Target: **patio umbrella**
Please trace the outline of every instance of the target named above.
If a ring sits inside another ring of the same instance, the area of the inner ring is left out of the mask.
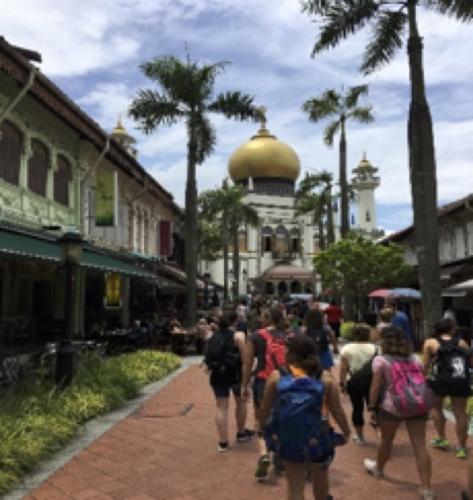
[[[389,289],[377,289],[370,293],[369,296],[371,298],[386,298],[390,297],[391,290]]]
[[[420,291],[415,289],[409,288],[395,288],[391,290],[391,295],[389,295],[393,298],[408,298],[420,300],[422,296]]]

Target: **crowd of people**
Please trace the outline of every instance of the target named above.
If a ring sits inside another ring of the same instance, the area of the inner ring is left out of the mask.
[[[397,431],[403,422],[406,426],[420,480],[419,498],[435,499],[431,483],[432,465],[426,437],[427,420],[431,415],[438,436],[430,443],[431,447],[443,450],[451,448],[445,433],[444,403],[447,396],[454,416],[457,441],[454,453],[459,460],[467,459],[467,399],[470,395],[470,369],[473,365],[469,346],[455,336],[455,322],[446,317],[437,323],[431,338],[425,341],[421,355],[414,354],[412,334],[403,314],[390,304],[377,314],[367,313],[364,323],[358,323],[351,329],[350,338],[340,350],[340,359],[336,366],[334,357],[338,352],[340,325],[342,321],[341,309],[333,302],[329,311],[322,310],[316,302],[291,304],[277,303],[267,304],[255,302],[250,309],[243,300],[235,309],[224,314],[214,311],[212,320],[200,322],[205,341],[205,364],[210,374],[210,384],[216,400],[217,451],[229,451],[229,398],[233,393],[236,407],[236,442],[245,442],[255,438],[258,443],[258,454],[254,477],[264,481],[273,465],[276,474],[284,474],[287,480],[289,500],[303,500],[305,483],[311,480],[314,500],[329,500],[329,469],[337,447],[348,443],[352,433],[341,403],[341,395],[346,393],[351,403],[351,421],[355,446],[366,445],[365,420],[375,429],[378,441],[376,456],[366,458],[362,464],[367,472],[378,480],[383,477],[386,464],[397,456],[393,447]],[[247,428],[247,405],[252,395],[256,426],[256,431]],[[473,498],[473,492],[464,491],[462,498]]]

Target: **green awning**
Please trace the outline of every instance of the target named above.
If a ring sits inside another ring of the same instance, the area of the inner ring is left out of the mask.
[[[56,263],[61,263],[62,258],[60,245],[55,242],[33,237],[29,235],[8,231],[4,231],[0,230],[0,255],[6,255],[44,260]],[[151,272],[108,255],[95,252],[86,249],[82,252],[81,261],[81,266],[95,269],[107,272],[115,272],[131,276],[141,277],[155,279],[156,275]]]
[[[61,262],[61,248],[54,242],[35,238],[24,234],[7,231],[0,231],[0,254],[12,255],[13,256],[27,257],[56,262]]]
[[[127,275],[146,278],[155,279],[157,275],[147,270],[139,267],[104,254],[97,253],[87,250],[82,252],[81,261],[81,265],[87,268],[91,268],[109,272],[114,272]]]

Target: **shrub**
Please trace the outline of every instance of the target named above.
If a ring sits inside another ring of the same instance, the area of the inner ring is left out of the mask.
[[[342,338],[347,341],[351,341],[352,340],[351,335],[353,327],[354,327],[355,323],[351,321],[346,321],[348,322],[343,322],[340,329],[340,333]]]
[[[172,354],[150,351],[141,351],[136,353],[123,355],[119,357],[103,359],[94,353],[85,355],[82,359],[73,384],[64,391],[60,391],[49,381],[40,379],[23,383],[20,387],[5,392],[0,399],[0,495],[6,493],[11,486],[43,459],[60,448],[75,435],[80,425],[94,417],[105,413],[119,406],[126,400],[137,396],[144,385],[162,378],[180,366],[180,359]]]

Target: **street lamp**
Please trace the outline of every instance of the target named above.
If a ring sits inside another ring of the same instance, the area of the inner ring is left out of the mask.
[[[84,242],[79,234],[74,232],[66,232],[57,240],[61,247],[63,264],[65,271],[65,295],[64,318],[64,332],[60,347],[57,353],[56,374],[56,382],[61,388],[65,388],[70,385],[74,376],[74,369],[75,353],[72,343],[73,333],[76,323],[76,288],[77,272]]]

